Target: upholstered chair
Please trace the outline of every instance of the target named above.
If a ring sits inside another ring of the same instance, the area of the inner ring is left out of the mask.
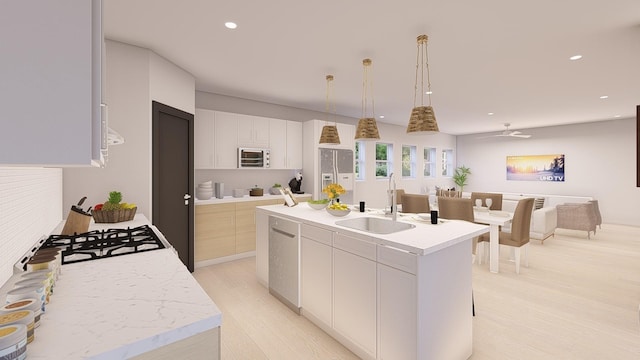
[[[593,204],[594,210],[596,217],[596,224],[601,230],[602,219],[601,214],[599,209],[598,200],[590,200],[589,202]],[[594,229],[594,233],[595,235],[595,231]]]
[[[477,192],[471,192],[471,199],[474,206],[476,205],[476,199],[481,199],[482,203],[481,207],[482,206],[486,207],[486,198],[490,198],[492,201],[491,207],[488,209],[493,210],[502,210],[502,206],[503,194],[499,193]]]
[[[402,195],[402,213],[430,213],[429,196],[425,194],[412,194],[406,193]]]
[[[528,266],[527,251],[530,238],[530,232],[531,218],[534,202],[534,198],[527,198],[519,201],[516,207],[513,218],[510,232],[499,231],[499,244],[515,247],[515,252],[516,274],[520,272],[521,249],[524,249],[525,265]],[[481,235],[479,241],[489,242],[490,238],[488,233]]]
[[[598,221],[598,217],[595,205],[592,201],[584,203],[568,203],[556,205],[557,213],[557,228],[587,231],[587,236],[590,240],[590,233],[592,230],[595,234]]]
[[[455,220],[463,220],[471,222],[474,222],[473,202],[467,198],[445,197],[438,197],[438,209],[440,218]],[[473,240],[472,254],[476,255],[477,240],[478,240],[476,236]]]

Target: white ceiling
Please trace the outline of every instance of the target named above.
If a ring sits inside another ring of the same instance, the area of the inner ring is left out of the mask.
[[[373,59],[372,76],[376,116],[385,115],[384,122],[406,126],[413,103],[417,47],[416,36],[427,33],[433,105],[441,132],[458,135],[503,130],[503,123],[510,122],[512,130],[545,126],[633,117],[640,100],[640,0],[545,0],[529,1],[493,0],[476,1],[468,0],[328,0],[320,1],[254,0],[104,0],[105,37],[150,49],[178,65],[195,76],[197,90],[319,111],[325,110],[326,73],[336,76],[333,84],[336,109],[339,114],[356,118],[362,115],[363,58]],[[237,22],[238,28],[232,31],[224,27],[226,21]],[[570,61],[569,57],[576,54],[584,55],[582,60]]]

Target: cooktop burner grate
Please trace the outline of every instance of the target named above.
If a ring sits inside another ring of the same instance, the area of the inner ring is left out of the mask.
[[[96,230],[84,233],[73,235],[52,235],[41,245],[41,249],[55,247],[62,249],[62,265],[66,264],[97,259],[142,252],[166,248],[155,232],[147,224],[133,228],[119,229]]]

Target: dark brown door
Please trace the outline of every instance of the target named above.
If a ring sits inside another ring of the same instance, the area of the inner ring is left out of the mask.
[[[194,115],[154,101],[152,105],[153,159],[152,202],[152,222],[161,231],[176,250],[180,258],[190,271],[194,272],[194,208],[192,195],[194,167],[193,163],[194,151],[193,143],[194,135]]]

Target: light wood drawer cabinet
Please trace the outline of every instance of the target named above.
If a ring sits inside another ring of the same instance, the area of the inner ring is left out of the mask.
[[[197,205],[195,211],[195,262],[202,261],[253,251],[256,249],[256,235],[255,212],[256,206],[283,204],[282,198],[251,201],[246,201],[218,204]],[[298,199],[298,201],[306,201],[308,197]]]
[[[195,252],[194,257],[196,262],[213,258],[232,255],[236,253],[236,221],[235,210],[236,204],[232,203],[225,204],[201,205],[195,207]]]

